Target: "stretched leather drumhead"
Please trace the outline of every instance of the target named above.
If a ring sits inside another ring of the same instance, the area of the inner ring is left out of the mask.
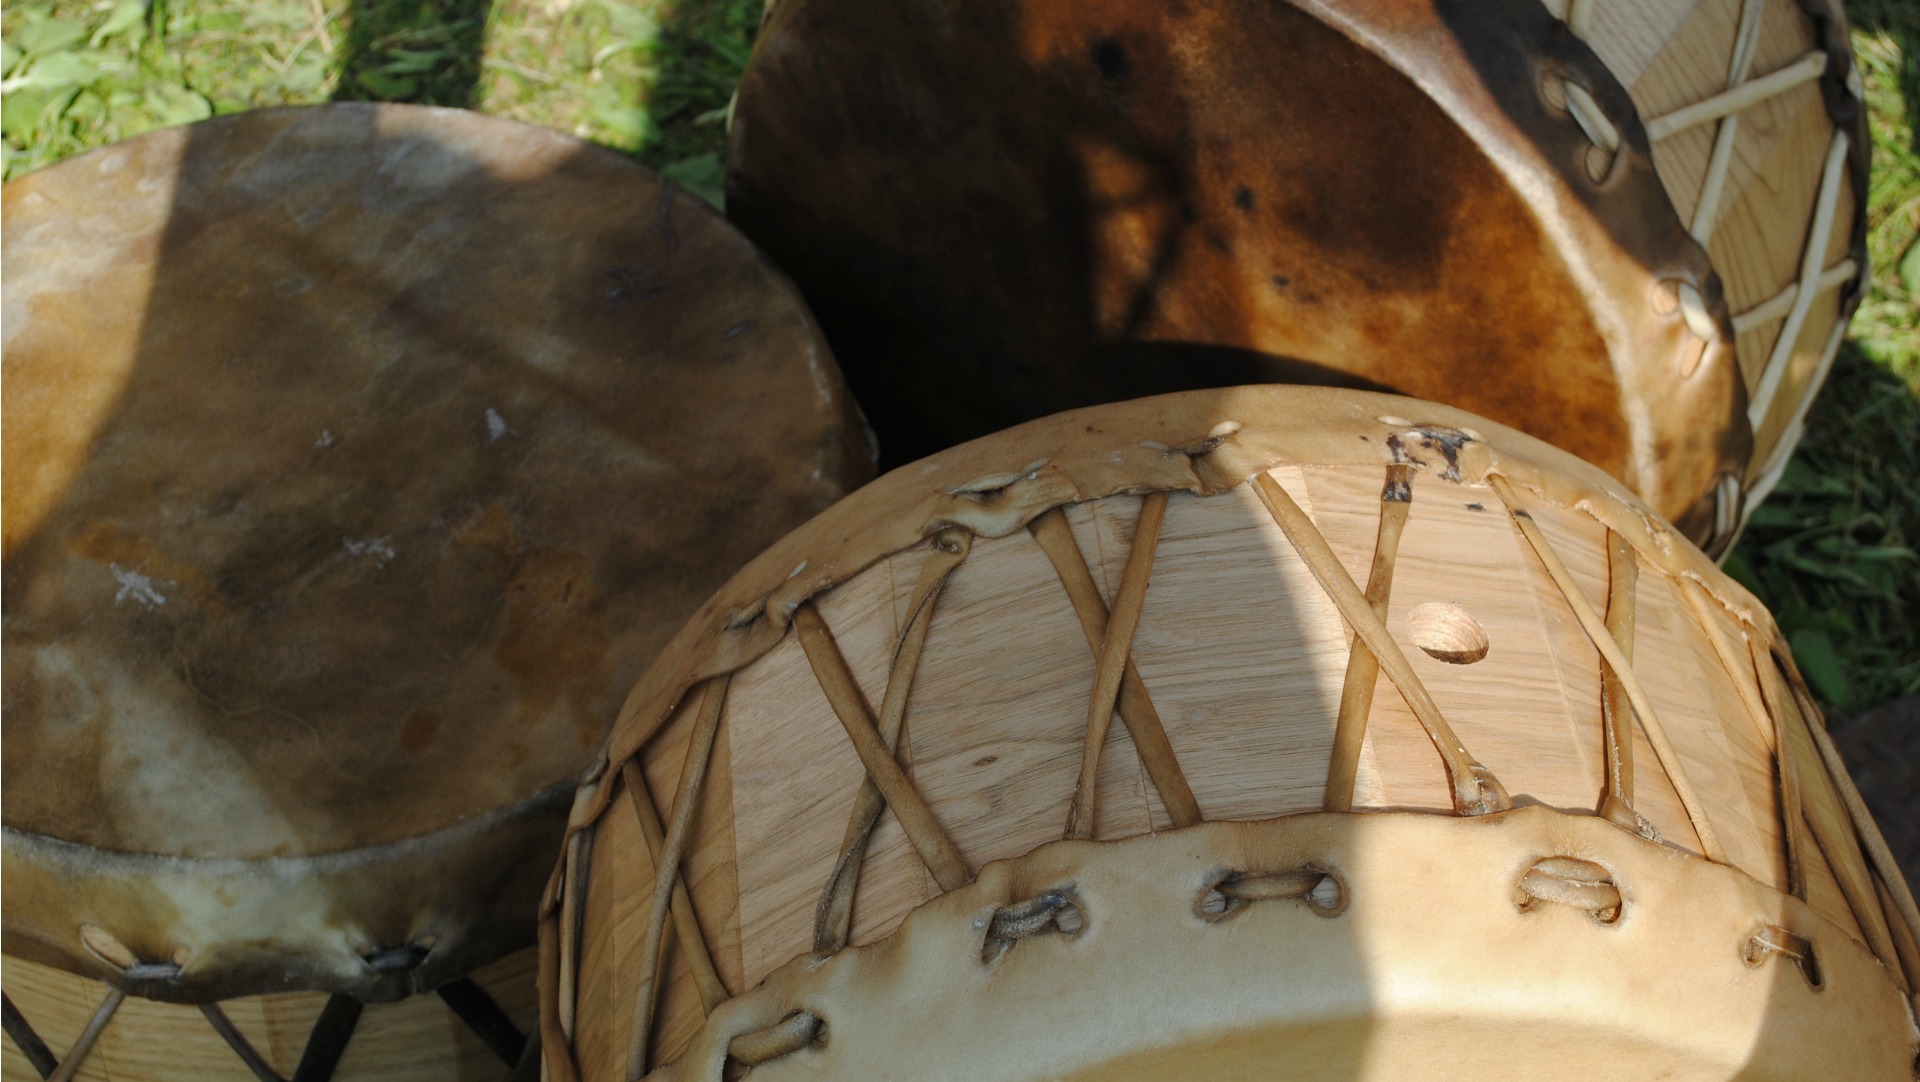
[[[1598,58],[1535,0],[1410,4],[1381,0],[1217,0],[1189,5],[1065,0],[783,0],[771,11],[741,88],[731,136],[728,213],[794,276],[816,310],[894,463],[1061,409],[1173,390],[1264,381],[1389,389],[1469,409],[1567,449],[1609,471],[1709,548],[1730,538],[1750,449],[1744,394],[1718,282],[1663,191],[1630,98]],[[1599,156],[1549,82],[1577,81],[1612,125],[1616,145]]]
[[[5,189],[5,944],[8,952],[124,982],[126,960],[179,965],[177,976],[136,990],[169,999],[313,987],[373,996],[432,984],[532,939],[531,912],[574,783],[639,670],[706,594],[759,548],[869,475],[861,422],[806,311],[786,281],[709,209],[625,159],[553,133],[458,111],[357,105],[253,113],[145,136],[10,183]]]
[[[1354,390],[1260,386],[1193,392],[1072,411],[959,446],[880,477],[781,540],[718,591],[644,675],[582,790],[542,922],[543,1046],[555,1081],[778,1079],[1376,1079],[1812,1079],[1841,1061],[1858,1077],[1905,1077],[1917,1051],[1911,996],[1920,985],[1920,915],[1763,607],[1619,484],[1561,451],[1458,409]]]

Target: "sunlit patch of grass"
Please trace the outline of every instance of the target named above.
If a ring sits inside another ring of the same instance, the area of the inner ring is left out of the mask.
[[[8,178],[92,147],[125,139],[147,130],[267,105],[326,100],[335,76],[338,15],[313,0],[222,0],[185,4],[157,0],[149,7],[137,0],[90,3],[79,0],[40,0],[6,5],[0,24],[4,102],[0,106],[0,135],[4,136],[4,172]]]
[[[6,6],[0,25],[4,46],[4,173],[9,177],[148,130],[262,106],[345,100],[373,100],[461,106],[564,131],[634,156],[698,194],[719,202],[725,108],[745,63],[761,8],[759,0],[153,0],[26,0]]]
[[[659,30],[658,5],[640,6],[601,0],[580,0],[568,5],[541,0],[503,0],[495,6],[487,28],[487,51],[482,60],[483,78],[476,104],[484,111],[569,132],[579,137],[632,154],[648,143],[647,94],[659,75],[653,58]]]

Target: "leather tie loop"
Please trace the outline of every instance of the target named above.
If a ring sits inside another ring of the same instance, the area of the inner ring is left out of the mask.
[[[1313,867],[1266,873],[1231,873],[1203,890],[1196,902],[1195,913],[1211,923],[1222,920],[1253,902],[1297,899],[1304,900],[1313,912],[1320,916],[1333,917],[1344,911],[1347,901],[1345,886],[1331,873]]]
[[[729,1065],[751,1068],[825,1042],[825,1020],[805,1010],[792,1013],[775,1025],[743,1034],[732,1039],[728,1046]]]
[[[1611,924],[1619,920],[1624,904],[1620,891],[1605,868],[1592,862],[1569,857],[1547,857],[1537,861],[1521,878],[1519,908],[1524,911],[1530,909],[1536,901],[1545,901],[1586,910],[1600,923]]]
[[[982,963],[989,963],[1001,957],[1016,941],[1054,932],[1070,935],[1084,927],[1084,919],[1078,906],[1064,891],[1057,889],[1046,891],[1030,900],[996,910],[989,922],[987,934],[982,949]]]

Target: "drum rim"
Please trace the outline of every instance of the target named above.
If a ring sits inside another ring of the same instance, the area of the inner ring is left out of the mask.
[[[1146,955],[1154,974],[1198,979],[1189,949],[1218,924],[1259,907],[1288,907],[1293,914],[1261,914],[1295,927],[1340,923],[1367,894],[1399,908],[1418,898],[1412,922],[1457,926],[1446,934],[1371,919],[1368,929],[1431,945],[1425,957],[1365,945],[1358,981],[1331,980],[1336,992],[1388,988],[1432,997],[1441,970],[1459,982],[1440,991],[1464,1019],[1482,1002],[1488,1018],[1516,1027],[1515,1044],[1527,1045],[1527,1021],[1584,1021],[1579,1008],[1610,999],[1620,1013],[1611,1032],[1643,1037],[1646,1047],[1713,1052],[1712,1021],[1724,1012],[1775,1006],[1821,1038],[1805,1050],[1806,1063],[1828,1063],[1839,1048],[1856,1057],[1878,1050],[1886,1067],[1907,1068],[1920,1038],[1910,1005],[1880,960],[1832,921],[1737,869],[1669,849],[1598,818],[1535,805],[1481,817],[1460,818],[1416,812],[1308,812],[1262,820],[1219,821],[1110,841],[1057,840],[983,866],[975,881],[914,908],[887,937],[826,956],[802,953],[714,1011],[675,1058],[646,1076],[662,1082],[714,1078],[756,1037],[780,1054],[807,1056],[813,1040],[765,1038],[809,1015],[821,1051],[833,1055],[835,1010],[863,1014],[862,1026],[891,1025],[870,1015],[899,1005],[938,1018],[968,997],[997,997],[1023,1010],[1074,1015],[1073,996],[1020,997],[1020,984],[1052,986],[1078,951],[1079,929],[1046,929],[1035,940],[1048,962],[972,980],[972,961],[987,973],[1002,961],[963,954],[930,976],[927,955],[990,936],[992,914],[1015,907],[1041,884],[1069,883],[1096,922],[1101,901],[1110,909],[1153,905],[1163,935],[1107,945]],[[1230,869],[1279,854],[1338,883],[1342,908],[1321,907],[1302,898],[1256,902],[1215,922],[1172,904],[1133,864],[1184,865],[1180,899]],[[1555,853],[1575,853],[1616,887],[1617,909],[1590,911],[1528,893],[1525,883]],[[1554,997],[1548,988],[1584,983],[1564,975],[1568,959],[1487,954],[1481,945],[1530,932],[1551,937],[1589,968],[1583,996]],[[1290,1027],[1323,1022],[1329,1015],[1288,1018],[1283,1005],[1263,1003],[1236,1019],[1241,1025]],[[1809,950],[1812,966],[1752,943],[1782,932]],[[1451,843],[1475,855],[1438,880],[1427,872]],[[1105,1023],[1106,997],[1088,994],[1079,1020],[1091,1028]],[[1736,1055],[1753,1015],[1742,1013],[1718,1052]],[[1511,1017],[1517,990],[1540,1008],[1539,1018]],[[1149,1043],[1112,1030],[1105,1041],[1137,1054]],[[972,1076],[967,1061],[938,1052],[927,1062]],[[1029,1051],[1041,1037],[1007,1028],[1006,1040]],[[1654,986],[1630,978],[1646,971],[1665,974]],[[1250,954],[1246,934],[1239,932],[1231,950]],[[979,1041],[977,1030],[964,1024],[960,1043]],[[1298,931],[1288,940],[1312,952],[1314,945]],[[547,1051],[549,1062],[570,1054],[564,1045]],[[1092,1041],[1081,1033],[1068,1043],[1085,1049]],[[543,1014],[550,1007],[551,987],[543,987]],[[1277,954],[1269,962],[1283,970],[1290,960]],[[1364,849],[1364,862],[1342,860]],[[1109,986],[1080,982],[1082,992]]]
[[[429,990],[534,943],[535,929],[527,919],[540,897],[538,865],[517,868],[501,849],[559,836],[576,783],[569,779],[507,807],[397,842],[310,855],[248,858],[197,858],[111,851],[6,827],[0,830],[0,862],[8,886],[0,952],[93,979],[134,994],[164,1002],[197,1003],[292,991],[341,992],[366,1002],[388,1001]],[[168,920],[188,896],[217,891],[233,912],[246,915],[249,937],[236,943],[208,936],[201,921]],[[356,905],[351,901],[401,890],[408,879],[434,882],[433,894],[404,907]],[[288,903],[302,887],[350,900],[316,919],[311,909]],[[80,896],[74,887],[90,879],[108,882],[114,897]]]

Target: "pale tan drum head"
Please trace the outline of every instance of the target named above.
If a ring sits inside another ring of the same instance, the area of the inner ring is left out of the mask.
[[[1729,306],[1755,446],[1745,481],[1750,505],[1772,490],[1803,433],[1811,401],[1826,377],[1867,281],[1864,240],[1869,149],[1861,92],[1841,0],[1546,0],[1546,6],[1598,55],[1629,95],[1644,124],[1660,180],[1692,236],[1709,249]],[[1676,294],[1664,303],[1693,302]]]
[[[1908,1078],[1915,1064],[1916,909],[1763,608],[1614,480],[1541,442],[1454,409],[1366,392],[1260,387],[1189,393],[1059,414],[895,470],[786,537],[711,599],[638,684],[572,814],[570,843],[542,907],[542,1022],[552,1079],[979,1079],[1701,1079]]]
[[[623,158],[557,134],[453,110],[348,105],[254,113],[148,135],[17,180],[4,187],[4,638],[5,947],[8,997],[62,1054],[107,990],[55,970],[96,978],[144,998],[192,1003],[300,989],[378,1000],[441,986],[532,942],[531,915],[575,786],[638,671],[705,596],[760,548],[871,475],[864,427],[808,314],[790,285],[711,210]],[[91,1062],[119,1077],[205,1077],[208,1045],[226,1070],[245,1070],[193,1008],[175,1008],[173,1027],[108,1023]],[[278,1070],[290,1071],[301,1042],[248,1030]],[[446,1063],[401,1039],[386,1054]]]

